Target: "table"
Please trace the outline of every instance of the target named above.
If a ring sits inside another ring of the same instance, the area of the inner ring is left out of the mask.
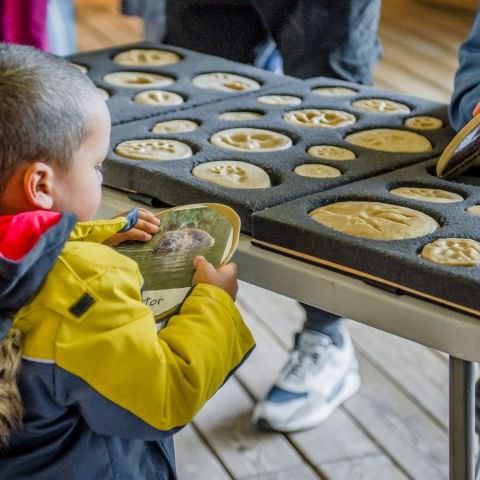
[[[242,234],[237,252],[232,260],[239,264],[239,278],[247,282],[382,330],[449,354],[450,388],[449,408],[450,412],[450,480],[474,480],[474,362],[480,361],[480,319],[410,296],[396,294],[365,283],[361,280],[311,264],[260,248],[251,244],[251,238]],[[138,205],[127,198],[128,194],[104,188],[104,201],[98,215],[105,218]]]

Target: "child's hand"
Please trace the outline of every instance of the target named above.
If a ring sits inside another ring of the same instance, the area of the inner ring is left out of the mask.
[[[149,211],[145,209],[139,208],[138,211],[138,219],[134,227],[127,231],[118,233],[107,239],[104,244],[114,247],[126,241],[140,241],[147,242],[151,240],[153,235],[159,231],[160,220]],[[125,216],[125,213],[118,215],[119,216]]]
[[[199,283],[208,284],[216,286],[222,289],[231,296],[234,301],[238,292],[237,271],[237,265],[233,263],[230,263],[221,267],[222,268],[217,269],[202,256],[197,256],[194,260],[194,267],[196,271],[193,280],[193,284],[195,285]]]

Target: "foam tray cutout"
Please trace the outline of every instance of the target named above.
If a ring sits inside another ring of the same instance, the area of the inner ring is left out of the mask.
[[[278,75],[250,66],[220,58],[168,45],[145,42],[141,42],[107,49],[79,53],[66,57],[69,61],[87,68],[87,74],[97,86],[107,91],[110,96],[106,102],[110,110],[113,125],[148,117],[172,111],[183,110],[199,105],[239,96],[244,96],[246,92],[226,92],[201,88],[192,85],[192,79],[196,76],[204,73],[217,72],[225,72],[248,77],[258,82],[262,88],[294,82],[301,82],[293,77]],[[179,63],[162,66],[132,66],[120,65],[112,60],[116,55],[131,49],[157,49],[177,53],[182,58]],[[131,88],[111,85],[103,80],[107,73],[130,71],[161,74],[173,77],[176,82],[164,87],[157,87]],[[152,89],[157,89],[175,93],[181,96],[184,101],[180,105],[164,106],[154,106],[135,104],[133,99],[137,93]]]
[[[466,238],[480,241],[480,217],[465,211],[468,207],[480,204],[480,188],[476,171],[467,172],[464,176],[451,180],[438,179],[435,175],[435,160],[423,163],[283,204],[253,215],[253,239],[274,249],[286,249],[284,253],[303,256],[307,259],[361,278],[373,280],[385,286],[426,297],[435,302],[450,306],[480,316],[480,296],[474,293],[480,289],[480,266],[470,267],[449,266],[434,263],[421,257],[420,252],[424,246],[440,238]],[[309,217],[308,212],[327,204],[348,200],[385,202],[418,210],[431,216],[440,224],[440,228],[431,234],[418,238],[390,241],[372,240],[350,236],[326,227]],[[391,189],[404,186],[412,186],[442,189],[461,195],[464,200],[456,203],[434,203],[404,198],[390,194]]]

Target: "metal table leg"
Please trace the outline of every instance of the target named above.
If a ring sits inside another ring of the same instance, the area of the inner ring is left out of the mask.
[[[466,361],[450,356],[449,361],[450,387],[450,432],[449,436],[450,440],[450,480],[474,480],[474,425],[475,421],[474,398],[474,363]]]

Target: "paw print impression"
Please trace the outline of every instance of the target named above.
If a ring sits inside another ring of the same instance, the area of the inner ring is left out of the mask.
[[[120,143],[115,149],[115,153],[126,158],[142,160],[152,160],[161,161],[182,159],[190,157],[193,153],[190,147],[186,144],[175,140],[165,139],[143,139],[139,140],[131,140]]]
[[[285,135],[274,131],[250,128],[238,128],[234,129],[229,129],[218,132],[213,135],[210,140],[212,144],[225,149],[252,152],[268,152],[280,150],[284,150],[292,146],[292,140]]]

